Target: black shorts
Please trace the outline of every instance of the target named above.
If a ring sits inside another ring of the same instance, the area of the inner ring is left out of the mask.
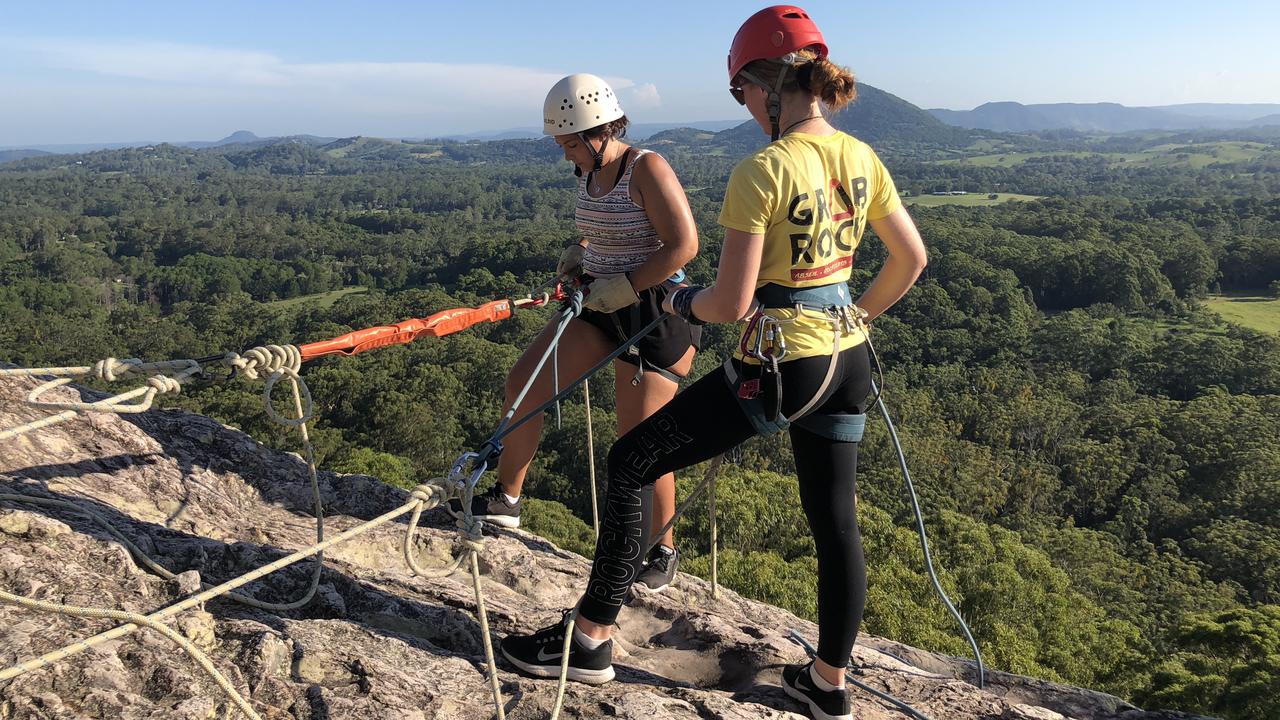
[[[690,347],[700,348],[701,329],[674,315],[666,314],[666,318],[636,344],[637,353],[624,353],[618,359],[640,367],[640,359],[647,368],[665,369],[677,363],[686,353]],[[661,304],[667,292],[661,285],[638,292],[640,299],[638,303],[611,313],[603,313],[588,309],[582,311],[580,318],[600,330],[616,344],[620,345],[645,326],[664,313]]]

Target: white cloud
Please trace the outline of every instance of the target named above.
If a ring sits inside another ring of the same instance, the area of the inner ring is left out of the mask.
[[[655,84],[651,83],[646,83],[633,86],[619,92],[625,108],[650,109],[655,109],[662,106],[662,99]]]
[[[401,134],[536,126],[545,93],[564,73],[500,64],[423,62],[291,62],[269,52],[150,41],[84,41],[66,38],[0,38],[0,67],[10,53],[30,69],[80,75],[80,82],[111,87],[120,105],[112,115],[124,115],[132,100],[138,121],[156,111],[156,96],[168,91],[177,96],[205,96],[246,119],[236,126],[302,124],[313,132],[338,132],[353,125],[372,135],[390,126],[402,127]],[[627,78],[610,78],[611,84],[629,100],[625,107],[655,107],[661,102],[653,84],[639,85]],[[197,107],[169,107],[163,109],[168,120],[181,122],[198,113]],[[22,81],[0,70],[0,87]]]

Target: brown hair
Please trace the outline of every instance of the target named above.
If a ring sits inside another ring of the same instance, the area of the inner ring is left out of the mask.
[[[792,54],[796,59],[789,64],[777,59],[754,60],[743,68],[772,87],[776,83],[779,73],[785,69],[786,75],[782,88],[783,93],[807,93],[819,98],[830,111],[838,111],[854,101],[857,95],[856,79],[848,68],[837,65],[810,49],[802,49]]]
[[[628,118],[624,115],[623,116],[604,124],[582,131],[582,133],[586,138],[593,139],[599,139],[603,137],[614,138],[625,138],[626,130],[629,124]]]

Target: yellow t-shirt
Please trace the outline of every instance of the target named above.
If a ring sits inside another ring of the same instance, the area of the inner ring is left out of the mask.
[[[724,227],[764,236],[764,248],[756,288],[772,283],[789,287],[813,287],[849,281],[854,255],[868,220],[877,220],[895,212],[902,206],[892,178],[871,147],[841,131],[829,136],[790,133],[741,161],[732,172],[718,222]],[[806,313],[797,318],[794,309],[770,309],[767,314],[789,322],[782,325],[788,352],[783,361],[831,353],[834,339],[830,322]],[[859,332],[844,336],[840,350],[857,345],[866,339]]]

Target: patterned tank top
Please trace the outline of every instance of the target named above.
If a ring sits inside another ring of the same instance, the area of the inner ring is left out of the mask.
[[[575,215],[576,228],[587,241],[583,257],[583,268],[589,275],[602,275],[629,272],[639,268],[653,252],[661,248],[662,244],[644,209],[631,200],[629,189],[632,172],[639,158],[652,151],[641,149],[635,149],[621,178],[610,192],[597,198],[588,194],[586,176],[579,181]]]

